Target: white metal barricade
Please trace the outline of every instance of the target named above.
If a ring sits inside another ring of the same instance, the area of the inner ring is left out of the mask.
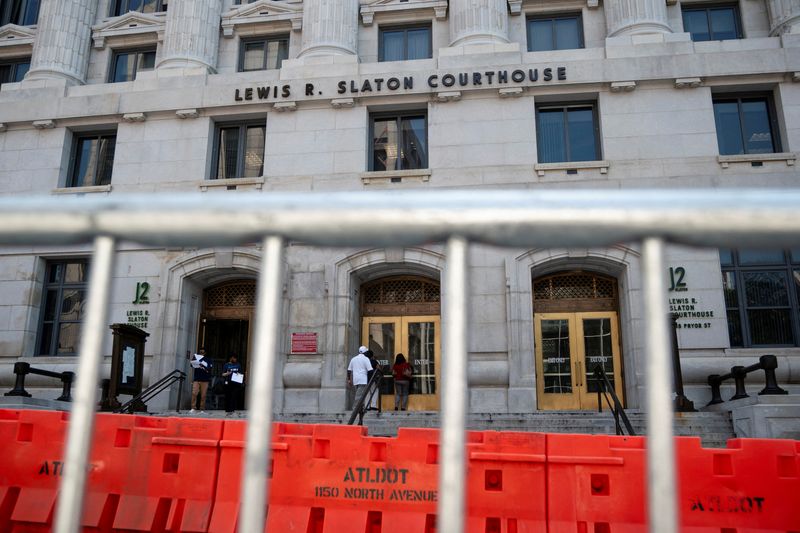
[[[199,194],[130,196],[116,195],[100,198],[33,197],[0,199],[0,245],[94,243],[87,314],[82,333],[74,403],[70,419],[55,530],[60,533],[78,532],[93,423],[115,245],[122,240],[157,246],[213,246],[263,242],[263,260],[258,287],[256,337],[252,364],[247,433],[239,531],[248,533],[264,531],[274,374],[277,351],[284,243],[295,240],[319,246],[400,246],[439,241],[446,243],[445,304],[438,519],[440,533],[462,533],[465,525],[465,426],[467,407],[467,260],[470,241],[513,247],[571,247],[604,246],[622,242],[641,243],[647,357],[648,501],[650,530],[659,533],[677,532],[677,510],[672,425],[672,399],[664,256],[666,243],[735,247],[788,247],[800,243],[800,192],[793,190],[651,190],[623,191],[563,190],[559,191],[444,191],[373,193],[203,195]]]

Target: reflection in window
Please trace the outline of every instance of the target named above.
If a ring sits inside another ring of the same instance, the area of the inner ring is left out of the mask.
[[[538,159],[540,163],[595,161],[600,159],[599,140],[599,130],[596,117],[594,104],[580,104],[582,105],[543,106],[537,107],[537,133]]]
[[[775,122],[771,99],[767,96],[746,97],[728,96],[720,96],[713,99],[713,103],[718,143],[720,155],[754,154],[773,153],[779,151],[777,140],[774,135],[775,127]]]
[[[30,58],[24,58],[0,63],[0,84],[21,82],[30,68]]]
[[[408,350],[407,359],[413,368],[413,374],[410,394],[436,394],[435,361],[435,322],[410,322],[408,326]]]
[[[375,358],[381,366],[381,370],[383,374],[383,379],[381,383],[381,394],[393,394],[393,376],[392,367],[394,363],[394,357],[397,353],[395,341],[395,325],[392,323],[370,323],[368,334],[369,335],[368,348],[373,351]]]
[[[682,12],[684,31],[690,33],[693,41],[726,40],[742,38],[738,9],[735,5],[713,6],[700,6],[683,7]]]
[[[381,28],[379,36],[379,61],[396,61],[432,58],[431,47],[431,27],[422,27],[388,28]]]
[[[216,148],[214,154],[215,160],[212,173],[212,179],[224,179],[254,177],[259,177],[263,175],[263,164],[265,144],[265,127],[264,122],[258,123],[226,124],[217,126],[216,133]]]
[[[40,0],[2,0],[0,3],[0,26],[8,24],[15,24],[21,26],[27,26],[36,25],[38,19]]]
[[[131,11],[145,13],[153,13],[166,11],[168,6],[168,0],[112,0],[110,16],[118,16],[123,15]]]
[[[67,186],[73,187],[96,186],[107,185],[111,183],[116,141],[116,132],[93,134],[86,135],[82,134],[75,137],[75,145],[71,168],[71,176]]]
[[[88,274],[88,262],[81,260],[51,262],[47,265],[41,314],[37,355],[77,355],[80,336],[80,326],[84,317]]]
[[[135,80],[138,72],[153,70],[155,66],[156,52],[155,48],[150,50],[126,51],[115,52],[112,61],[112,69],[109,75],[109,82],[113,83],[131,81]]]
[[[372,151],[369,170],[376,171],[416,169],[428,168],[427,148],[427,114],[411,113],[398,115],[384,116],[377,115],[372,117]]]
[[[527,27],[528,51],[546,51],[584,48],[583,33],[580,14],[543,17],[528,18]]]
[[[289,39],[287,35],[279,37],[274,37],[243,41],[240,55],[239,72],[273,69],[279,69],[283,61],[288,58]]]
[[[541,339],[543,371],[544,393],[557,394],[572,393],[570,340],[569,323],[565,318],[556,320],[541,320]]]
[[[606,374],[613,388],[615,387],[614,368],[612,344],[611,319],[606,318],[598,319],[583,319],[583,323],[585,366],[585,375],[584,379],[588,386],[588,392],[597,392],[599,387],[598,382],[594,375],[594,370],[597,366],[601,366]]]

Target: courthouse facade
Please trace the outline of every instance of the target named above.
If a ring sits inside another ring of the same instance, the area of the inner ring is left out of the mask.
[[[217,194],[348,191],[557,189],[567,198],[583,189],[768,188],[796,188],[800,179],[795,157],[800,148],[800,0],[256,0],[2,0],[0,18],[0,195]],[[504,249],[473,245],[469,255],[469,355],[470,409],[481,414],[596,409],[592,369],[601,363],[628,407],[643,408],[645,348],[642,321],[640,249],[635,244],[577,249]],[[384,362],[402,351],[415,367],[410,408],[436,411],[439,401],[444,255],[443,245],[370,249],[322,249],[295,242],[287,244],[276,410],[285,413],[342,412],[347,406],[346,366],[360,344],[369,345]],[[800,391],[800,242],[794,250],[730,250],[668,247],[669,306],[678,316],[678,338],[688,396],[701,406],[709,399],[705,378],[770,352],[778,357],[778,381],[788,391]],[[252,348],[255,281],[260,257],[259,246],[160,249],[123,242],[114,275],[110,323],[131,323],[148,332],[144,381],[152,382],[174,369],[188,370],[187,355],[202,346],[220,363],[235,352],[246,366]],[[54,370],[73,370],[84,308],[89,248],[68,246],[0,249],[0,388],[10,389],[17,360]],[[57,397],[57,386],[30,376],[27,388],[38,397]]]

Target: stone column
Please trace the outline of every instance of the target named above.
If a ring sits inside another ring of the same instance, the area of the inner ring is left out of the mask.
[[[167,15],[162,57],[157,66],[158,69],[200,67],[214,73],[216,67],[220,34],[222,0],[170,0]]]
[[[508,43],[508,16],[506,0],[450,0],[449,11],[450,46],[459,46],[473,44],[487,44]]]
[[[800,33],[800,0],[768,0],[767,4],[770,20],[770,35],[773,36],[781,35],[785,33]]]
[[[357,55],[357,47],[359,0],[303,0],[303,16],[302,49],[297,58],[317,56],[342,55]]]
[[[34,44],[30,69],[25,78],[26,80],[41,79],[62,79],[71,84],[85,84],[91,46],[91,27],[96,18],[98,0],[42,0],[39,13],[37,35]]]
[[[607,24],[608,37],[656,33],[672,33],[668,20],[666,4],[665,0],[604,0],[604,7]]]

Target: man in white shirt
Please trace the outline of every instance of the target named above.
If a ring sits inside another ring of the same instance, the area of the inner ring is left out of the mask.
[[[360,401],[366,390],[368,382],[368,372],[372,370],[372,366],[370,361],[364,354],[368,350],[366,346],[360,346],[358,355],[352,358],[348,366],[347,375],[348,385],[353,385],[355,388],[355,400],[356,404]]]

